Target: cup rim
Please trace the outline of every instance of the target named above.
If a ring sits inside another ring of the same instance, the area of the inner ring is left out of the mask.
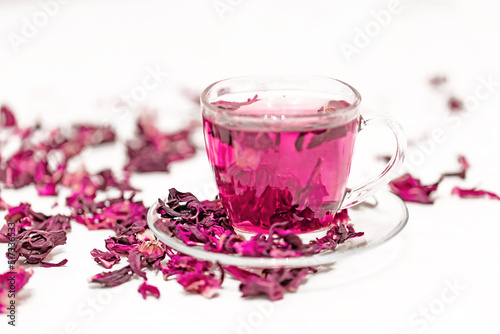
[[[211,90],[218,84],[232,81],[236,81],[248,79],[259,79],[261,82],[269,79],[301,79],[314,79],[335,81],[349,88],[354,94],[355,99],[353,103],[346,107],[336,109],[334,113],[309,114],[295,114],[286,116],[286,120],[294,120],[307,118],[322,119],[334,118],[347,114],[358,107],[362,99],[360,94],[354,87],[343,81],[328,76],[312,75],[284,74],[286,75],[252,75],[233,77],[217,81],[206,87],[200,95],[200,104],[205,108],[213,112],[216,112],[231,117],[258,119],[262,119],[262,115],[258,115],[249,113],[235,113],[231,110],[219,108],[211,104],[208,100],[208,96]]]

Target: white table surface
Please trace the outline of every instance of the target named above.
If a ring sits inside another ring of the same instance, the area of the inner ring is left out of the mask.
[[[447,119],[446,97],[450,94],[471,100],[484,78],[500,82],[500,26],[498,1],[459,1],[443,0],[401,1],[400,11],[349,60],[342,54],[341,45],[354,44],[357,30],[374,26],[372,13],[387,9],[390,1],[209,1],[67,1],[66,5],[48,1],[0,1],[0,103],[7,103],[17,114],[22,125],[28,125],[39,119],[48,127],[85,120],[114,123],[122,140],[132,135],[134,117],[145,107],[158,110],[162,129],[175,129],[190,119],[199,119],[199,110],[179,93],[184,86],[198,91],[214,81],[233,76],[268,73],[300,73],[332,76],[353,84],[363,95],[363,111],[388,111],[400,121],[410,139],[416,139],[442,128],[444,139],[427,150],[412,147],[408,153],[412,163],[405,166],[425,182],[433,182],[442,172],[456,169],[456,154],[466,154],[472,166],[466,180],[449,179],[439,187],[435,205],[409,204],[410,218],[408,225],[395,239],[373,251],[339,262],[332,271],[312,276],[298,290],[271,304],[264,298],[241,299],[237,281],[227,279],[217,297],[210,300],[184,292],[177,282],[164,282],[160,275],[149,274],[149,282],[160,288],[161,298],[144,300],[137,292],[139,279],[113,289],[91,288],[86,279],[102,270],[89,255],[91,248],[105,249],[103,240],[112,233],[106,230],[90,231],[74,222],[67,244],[56,249],[50,259],[57,261],[67,257],[69,264],[60,268],[34,268],[35,273],[18,300],[17,328],[8,327],[5,315],[0,316],[0,333],[34,333],[38,334],[126,332],[205,333],[498,333],[499,268],[500,202],[486,199],[468,200],[450,196],[452,186],[479,187],[500,193],[499,161],[500,83],[475,107],[453,119]],[[170,174],[135,175],[131,182],[144,191],[137,196],[149,204],[173,186],[206,199],[215,195],[211,172],[205,156],[201,133],[195,135],[200,151],[194,159],[172,165]],[[371,157],[389,151],[385,134],[367,131],[359,137],[353,169],[353,179],[366,177],[382,166]],[[117,97],[131,93],[148,73],[148,68],[162,72],[158,86],[129,111],[119,112],[112,106]],[[92,172],[108,166],[118,171],[125,160],[121,144],[111,147],[86,151],[82,159]],[[12,205],[27,200],[37,210],[49,213],[54,199],[37,197],[33,187],[18,190],[1,193]],[[439,73],[450,78],[445,92],[437,92],[428,85],[428,79]],[[23,28],[38,18],[36,30],[14,48],[11,39],[22,37]],[[53,15],[44,23],[42,4],[52,3]],[[213,4],[230,6],[221,16]],[[7,261],[0,261],[0,272],[7,271]],[[0,245],[0,254],[6,250],[6,245]]]

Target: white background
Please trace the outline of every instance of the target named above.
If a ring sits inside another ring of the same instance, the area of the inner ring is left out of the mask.
[[[500,202],[491,200],[465,200],[449,195],[453,185],[476,186],[500,193],[499,162],[500,83],[487,89],[480,80],[500,81],[500,26],[498,1],[402,0],[398,13],[388,16],[386,26],[378,30],[373,14],[388,9],[389,1],[306,1],[220,0],[231,8],[223,12],[215,10],[216,1],[72,1],[52,7],[53,17],[43,23],[45,1],[0,1],[0,103],[7,103],[16,113],[23,126],[39,120],[48,127],[84,120],[115,124],[122,140],[130,137],[134,118],[143,106],[158,111],[160,127],[171,130],[191,119],[199,119],[199,110],[179,93],[187,87],[197,92],[216,80],[240,75],[287,73],[317,74],[335,77],[354,85],[363,95],[363,111],[388,111],[401,122],[410,140],[426,138],[435,131],[442,133],[440,143],[427,140],[425,148],[412,146],[406,168],[426,182],[434,182],[441,172],[457,169],[456,154],[466,154],[472,166],[466,181],[451,178],[440,186],[434,206],[409,204],[410,222],[397,238],[372,252],[338,263],[334,270],[311,277],[298,291],[271,305],[264,299],[242,299],[235,281],[228,280],[215,299],[185,293],[180,285],[149,273],[149,281],[160,288],[162,298],[143,300],[136,291],[141,281],[135,280],[118,289],[104,290],[88,286],[87,278],[103,270],[88,255],[92,248],[103,248],[110,231],[89,231],[74,223],[66,245],[57,249],[49,259],[57,261],[68,257],[69,263],[63,268],[38,268],[18,300],[17,328],[11,329],[4,314],[0,319],[0,333],[91,333],[164,331],[168,333],[267,333],[338,332],[363,333],[498,333],[499,267]],[[173,186],[206,198],[214,195],[210,173],[200,132],[195,139],[201,149],[194,159],[172,165],[171,174],[134,176],[132,183],[144,191],[138,196],[149,204]],[[372,156],[389,151],[384,134],[368,130],[359,137],[352,178],[364,178],[381,167]],[[157,88],[147,92],[147,97],[129,111],[120,112],[112,105],[118,97],[132,92],[148,74],[147,67],[164,73]],[[107,166],[119,170],[125,161],[122,143],[112,147],[84,152],[84,162],[93,172]],[[27,200],[38,210],[49,213],[54,199],[38,199],[33,187],[17,191],[6,191],[2,194],[11,205]],[[471,101],[467,112],[449,120],[445,101],[450,94]],[[450,84],[440,93],[430,87],[427,80],[438,73],[448,76]],[[358,30],[373,29],[365,45],[355,44]],[[340,49],[348,43],[360,51],[347,58]],[[22,35],[28,20],[38,25],[31,36]],[[477,88],[488,95],[473,105]],[[11,42],[15,35],[26,39],[17,46]],[[461,288],[454,294],[448,286],[457,283]],[[6,271],[6,261],[0,262],[0,272]],[[422,313],[430,309],[427,321]],[[88,303],[96,299],[95,309]]]

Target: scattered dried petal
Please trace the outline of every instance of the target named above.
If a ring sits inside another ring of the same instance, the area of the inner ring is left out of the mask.
[[[268,296],[270,300],[274,301],[282,299],[286,291],[293,292],[297,291],[298,287],[309,271],[316,271],[312,268],[302,268],[286,269],[282,268],[278,269],[266,269],[262,271],[262,274],[259,274],[233,266],[229,266],[224,268],[225,269],[236,278],[242,282],[240,285],[240,290],[243,294],[243,297],[264,294]]]
[[[130,280],[134,273],[132,270],[130,264],[121,269],[108,272],[104,272],[93,276],[90,280],[91,283],[99,283],[106,287],[112,287],[120,285]]]
[[[15,117],[13,113],[7,106],[3,105],[0,108],[0,127],[5,127],[5,128],[9,127],[13,127],[17,126],[17,122]]]
[[[11,297],[8,296],[13,293],[18,294],[20,290],[24,287],[29,280],[33,274],[33,268],[26,269],[23,267],[16,264],[12,270],[0,275],[0,314],[7,313],[7,308],[10,304]]]
[[[451,193],[458,196],[462,198],[481,198],[488,197],[488,198],[500,200],[500,196],[492,192],[481,190],[475,188],[469,189],[465,189],[457,187],[454,187]]]
[[[177,282],[183,286],[185,290],[193,293],[197,293],[202,295],[207,298],[211,298],[214,297],[220,287],[221,282],[212,275],[207,275],[197,272],[186,272],[177,275]]]
[[[412,177],[409,173],[402,176],[391,181],[389,185],[392,191],[399,196],[405,201],[426,204],[431,204],[435,202],[431,197],[432,193],[437,189],[438,183],[433,184],[429,185],[422,185],[420,180]]]
[[[90,253],[94,258],[94,259],[97,263],[102,265],[104,268],[109,269],[115,264],[119,262],[121,258],[118,254],[110,251],[106,252],[101,251],[96,249],[93,249]]]
[[[463,110],[464,108],[464,106],[463,101],[453,96],[451,96],[448,100],[447,105],[448,103],[448,107],[451,112],[458,112]]]
[[[27,263],[33,264],[37,264],[42,262],[56,246],[62,245],[66,243],[66,232],[62,230],[56,231],[30,230],[32,231],[25,231],[16,236],[15,245],[16,259],[21,256],[25,257]],[[47,262],[43,264],[50,266]],[[61,263],[56,265],[62,265]]]
[[[157,287],[150,285],[145,282],[143,282],[140,286],[138,290],[138,291],[142,296],[145,300],[147,296],[154,296],[152,297],[158,298],[160,297],[160,293]]]
[[[447,78],[444,76],[439,76],[439,75],[434,77],[429,80],[430,84],[435,87],[439,87],[446,83],[447,82]]]
[[[424,204],[432,204],[435,200],[431,198],[433,193],[437,189],[438,185],[447,177],[459,177],[463,179],[466,177],[466,171],[470,168],[470,164],[464,156],[461,155],[457,158],[460,165],[460,172],[443,173],[436,183],[429,185],[422,185],[420,180],[413,177],[409,174],[404,175],[391,181],[389,185],[392,191],[403,199],[404,201],[413,202]]]
[[[156,126],[156,119],[151,115],[144,115],[139,118],[137,125],[137,133],[135,139],[127,143],[127,152],[129,160],[124,169],[127,171],[143,173],[144,172],[153,172],[158,171],[163,172],[168,171],[169,164],[175,161],[188,159],[193,156],[195,152],[195,148],[189,137],[194,128],[191,124],[186,129],[170,134],[162,133]]]
[[[222,100],[211,103],[212,105],[217,107],[219,109],[231,111],[234,111],[240,108],[240,107],[252,104],[258,101],[260,101],[260,99],[258,99],[258,95],[256,95],[252,98],[248,98],[246,102],[238,102],[222,101]]]

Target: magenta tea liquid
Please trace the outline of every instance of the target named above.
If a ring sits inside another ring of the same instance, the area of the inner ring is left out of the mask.
[[[322,127],[317,125],[308,130],[311,125],[305,124],[299,129],[290,129],[280,124],[280,117],[286,117],[287,113],[292,114],[318,113],[335,112],[335,107],[349,105],[343,101],[323,101],[319,104],[310,102],[314,107],[303,109],[292,108],[288,111],[286,105],[274,110],[270,113],[269,107],[263,106],[266,101],[257,101],[247,105],[239,105],[233,113],[253,114],[257,117],[277,117],[272,126],[248,127],[244,125],[219,124],[204,118],[204,132],[208,157],[214,171],[221,201],[236,229],[257,233],[267,233],[272,224],[279,223],[281,228],[290,229],[297,233],[316,231],[329,227],[335,214],[342,202],[348,177],[358,123],[357,119],[341,124],[326,124]]]

